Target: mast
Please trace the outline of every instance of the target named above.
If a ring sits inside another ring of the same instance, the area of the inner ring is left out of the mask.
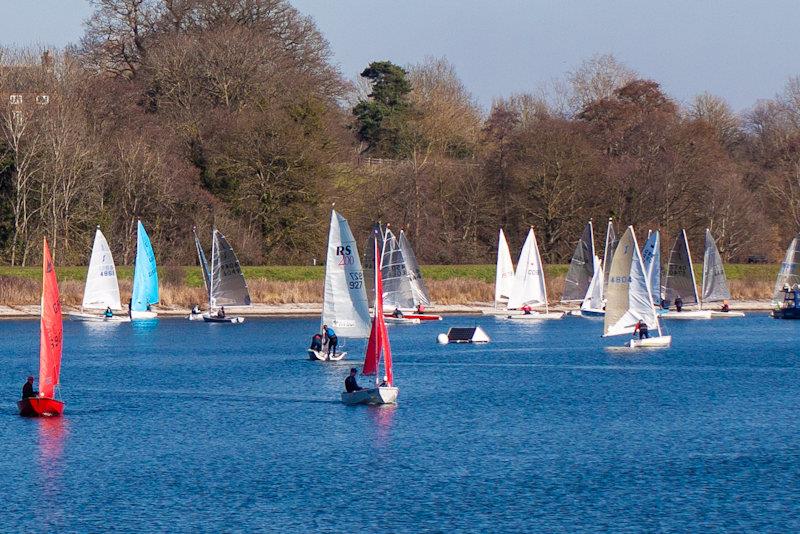
[[[212,243],[211,266],[211,273],[214,273],[216,263],[217,247],[216,237],[217,229],[214,227],[212,230]],[[209,293],[209,303],[210,307],[214,307],[213,297],[214,293],[214,278],[213,274],[210,278]]]

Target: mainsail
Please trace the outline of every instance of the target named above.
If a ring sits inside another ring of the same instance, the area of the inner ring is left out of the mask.
[[[730,299],[731,297],[725,274],[722,260],[710,230],[706,228],[703,269],[702,288],[702,298],[704,302],[718,302]]]
[[[782,263],[777,277],[772,300],[774,304],[778,305],[784,302],[784,295],[782,290],[786,287],[792,288],[800,283],[800,233],[793,238],[787,250],[785,257]]]
[[[207,292],[210,291],[211,286],[209,265],[201,243],[198,237],[196,232],[196,228],[193,227],[193,231],[197,253],[198,255],[198,261],[201,267],[204,282]]]
[[[366,338],[370,332],[370,320],[369,305],[365,289],[364,274],[359,257],[356,243],[347,221],[343,216],[332,210],[328,242],[327,257],[325,271],[323,311],[321,319],[322,323],[332,326],[340,337]]]
[[[240,264],[232,248],[227,241],[224,235],[214,228],[212,244],[212,260],[210,277],[209,303],[211,308],[223,306],[249,306],[251,302],[246,282],[242,273]]]
[[[148,306],[159,302],[158,276],[154,252],[149,238],[140,220],[137,224],[137,251],[135,265],[131,309],[135,311],[147,311]]]
[[[521,252],[517,266],[513,291],[508,303],[508,309],[518,309],[525,305],[547,305],[547,299],[543,268],[534,231],[531,227]]]
[[[604,306],[603,297],[603,271],[602,264],[598,256],[594,256],[594,273],[581,306],[581,310],[602,310]]]
[[[399,245],[406,267],[406,276],[408,277],[411,288],[414,301],[414,307],[421,305],[430,305],[430,297],[422,276],[421,271],[414,252],[403,230],[401,230],[399,236]]]
[[[411,284],[404,255],[398,240],[390,229],[386,228],[382,233],[383,239],[383,246],[380,267],[383,291],[382,298],[384,305],[412,310],[415,306],[414,291]],[[376,240],[376,247],[379,241]]]
[[[607,286],[612,260],[618,241],[613,224],[612,218],[609,218],[605,243],[603,262],[604,270],[604,286]]]
[[[637,322],[642,319],[651,328],[660,329],[641,255],[639,251],[634,232],[633,227],[629,226],[616,248],[611,265],[609,280],[606,290],[607,301],[604,322],[604,336],[611,336],[632,333]]]
[[[699,304],[699,301],[697,293],[695,276],[693,271],[690,253],[688,246],[688,241],[685,230],[681,230],[670,253],[665,284],[665,297],[669,302],[674,302],[675,298],[680,296],[684,305]]]
[[[579,302],[583,300],[586,295],[589,285],[594,275],[594,260],[595,255],[593,237],[593,229],[591,220],[585,227],[573,254],[568,271],[566,275],[564,289],[561,302]]]
[[[39,386],[39,392],[43,397],[54,398],[55,388],[59,383],[63,341],[63,328],[60,298],[56,275],[47,240],[44,238],[43,255],[43,286],[41,302],[40,337]]]
[[[121,309],[119,287],[113,258],[106,239],[98,227],[95,236],[87,276],[82,307],[86,309],[105,309],[109,307],[113,309]]]
[[[503,230],[501,228],[499,234],[496,273],[495,300],[495,306],[499,305],[500,303],[509,299],[513,288],[514,278],[514,269],[510,252]]]
[[[362,375],[376,376],[376,383],[381,355],[383,356],[386,386],[393,386],[392,355],[386,326],[383,313],[383,293],[382,274],[380,269],[375,269],[375,299],[371,329],[362,371]],[[375,262],[379,262],[378,238],[373,241]]]
[[[661,263],[660,240],[660,232],[657,230],[649,233],[648,237],[642,249],[642,256],[645,269],[650,285],[652,297],[655,305],[659,306],[661,302]]]

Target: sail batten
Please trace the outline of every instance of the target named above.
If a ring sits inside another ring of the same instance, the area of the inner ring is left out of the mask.
[[[363,338],[368,337],[370,333],[370,320],[369,307],[365,287],[364,273],[361,264],[356,243],[346,218],[332,210],[325,273],[323,311],[321,319],[322,323],[332,326],[341,337]]]
[[[499,305],[503,300],[507,302],[513,289],[514,279],[514,269],[510,252],[503,230],[499,229],[498,248],[496,270],[495,299],[495,306]]]
[[[249,306],[251,302],[249,292],[237,256],[223,234],[214,228],[212,243],[212,259],[210,277],[209,305],[213,308],[224,306]]]
[[[564,290],[562,296],[561,302],[581,302],[585,298],[589,286],[594,275],[594,258],[595,254],[594,250],[592,221],[590,221],[585,227],[573,253],[568,271],[565,278]]]
[[[696,281],[692,266],[691,256],[688,245],[688,241],[685,230],[681,230],[670,253],[665,284],[665,298],[673,303],[676,297],[680,296],[684,305],[698,304],[700,303],[697,292]]]
[[[137,251],[135,263],[133,287],[131,302],[131,310],[136,311],[145,311],[151,305],[159,302],[158,276],[154,252],[149,238],[140,220],[137,225]]]
[[[731,295],[729,290],[722,260],[713,237],[709,229],[706,229],[703,267],[702,290],[702,298],[704,302],[719,302],[731,299]]]
[[[514,289],[508,303],[508,309],[518,309],[525,305],[547,306],[547,299],[545,282],[542,263],[534,231],[531,227],[521,251],[515,275]]]
[[[105,309],[109,307],[117,310],[121,308],[119,288],[115,266],[108,242],[98,227],[95,236],[87,276],[82,305],[83,309]]]
[[[62,314],[59,291],[56,274],[49,247],[46,239],[44,239],[43,252],[43,285],[41,301],[40,330],[39,388],[40,395],[49,398],[54,398],[55,389],[59,385],[63,343],[63,329]]]

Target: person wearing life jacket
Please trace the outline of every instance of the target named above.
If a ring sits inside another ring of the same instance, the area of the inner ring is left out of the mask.
[[[319,333],[315,333],[313,337],[312,336],[312,341],[310,347],[311,350],[318,351],[322,351],[322,342],[323,336]]]
[[[359,369],[355,368],[351,368],[349,376],[345,380],[345,386],[346,392],[350,393],[362,390],[366,388],[360,387],[357,383],[356,376]]]
[[[677,313],[682,311],[683,303],[682,298],[678,295],[677,295],[674,302],[675,304],[676,309]]]
[[[396,318],[403,318],[404,314],[403,313],[399,308],[400,307],[395,307],[394,312],[393,310],[392,316]]]
[[[724,300],[720,310],[722,312],[729,312],[730,310],[729,304],[727,300]]]
[[[634,338],[638,331],[640,340],[644,338],[649,338],[648,326],[646,322],[640,319],[636,324],[634,328],[633,335]]]
[[[530,305],[526,304],[520,308],[524,315],[530,315],[532,312],[532,308]]]
[[[417,305],[416,312],[421,315],[425,313],[425,306],[421,303]]]
[[[105,318],[109,318],[113,317],[113,312],[110,307],[107,307],[104,313]]]
[[[28,376],[27,380],[22,389],[22,398],[24,399],[38,397],[38,392],[34,391],[33,387],[34,381],[34,376]]]
[[[338,343],[338,339],[334,330],[326,325],[323,325],[323,330],[325,335],[324,339],[327,344],[327,356],[330,358],[332,350],[334,358],[336,355],[336,347]]]

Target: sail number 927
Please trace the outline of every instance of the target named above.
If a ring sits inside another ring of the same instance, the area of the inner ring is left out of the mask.
[[[349,289],[362,289],[364,281],[362,272],[350,272],[349,275],[348,285]]]

